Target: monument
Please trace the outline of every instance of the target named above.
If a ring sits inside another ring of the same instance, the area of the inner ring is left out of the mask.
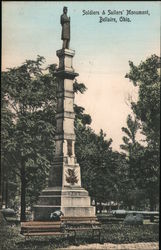
[[[73,58],[75,54],[74,50],[69,49],[70,35],[70,19],[67,15],[67,7],[64,7],[61,17],[62,33],[63,47],[59,50],[56,53],[59,59],[59,66],[55,73],[58,81],[57,96],[56,130],[56,134],[55,138],[56,144],[56,149],[55,153],[54,164],[51,168],[49,178],[48,187],[42,191],[37,205],[34,206],[34,220],[49,220],[51,213],[57,210],[61,210],[65,217],[95,217],[95,207],[91,206],[91,201],[87,191],[81,186],[81,175],[80,168],[75,155],[75,141],[74,120],[75,116],[73,107],[74,103],[74,99],[73,82],[78,73],[76,73],[73,67]]]

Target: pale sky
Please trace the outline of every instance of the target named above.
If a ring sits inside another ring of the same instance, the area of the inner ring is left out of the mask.
[[[75,71],[79,73],[78,82],[82,82],[87,86],[87,91],[82,95],[76,95],[75,103],[85,108],[86,112],[90,114],[92,118],[92,122],[91,126],[97,134],[101,128],[107,134],[107,138],[113,138],[113,149],[119,150],[119,146],[122,142],[122,135],[121,126],[126,126],[126,119],[131,110],[127,103],[128,95],[132,95],[135,101],[137,97],[136,88],[124,76],[129,70],[128,60],[132,61],[137,65],[152,54],[160,55],[160,1],[145,1],[141,2],[133,1],[98,1],[94,2],[90,1],[81,1],[77,2],[63,1],[56,2],[42,1],[20,1],[8,1],[2,3],[2,71],[7,68],[21,65],[27,59],[36,59],[37,55],[45,56],[46,64],[58,63],[58,59],[55,51],[62,48],[60,17],[64,6],[68,6],[68,14],[71,18],[71,37],[70,48],[76,51],[73,64]],[[122,16],[127,18],[127,10],[138,11],[148,11],[149,14],[128,16],[132,22],[120,22],[119,19]],[[108,18],[117,18],[116,22],[99,22],[100,16]],[[91,12],[99,12],[99,15],[83,15],[83,9],[86,13]],[[122,13],[117,15],[108,15],[108,10]],[[106,15],[101,15],[104,9]]]

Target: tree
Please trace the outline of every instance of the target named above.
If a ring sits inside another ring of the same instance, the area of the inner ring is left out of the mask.
[[[22,66],[10,69],[7,71],[2,73],[2,84],[3,94],[2,98],[4,105],[3,112],[2,135],[3,139],[2,152],[3,158],[2,162],[4,170],[6,162],[9,169],[8,172],[13,172],[18,175],[21,183],[21,221],[25,220],[26,201],[27,202],[26,196],[31,198],[32,196],[34,201],[38,195],[40,190],[45,186],[45,180],[47,176],[49,167],[52,164],[54,148],[55,120],[56,96],[56,82],[53,76],[54,64],[45,70],[49,72],[44,74],[42,66],[45,58],[38,56],[36,61],[31,60],[27,60]],[[7,117],[5,120],[6,114],[11,117],[8,122],[6,128],[5,124]],[[32,204],[31,200],[29,203]]]
[[[159,61],[160,59],[155,55],[153,55],[145,61],[140,63],[138,67],[134,65],[131,61],[129,63],[130,67],[130,71],[125,77],[132,81],[134,86],[138,87],[138,102],[131,102],[131,106],[133,111],[137,118],[141,121],[142,125],[142,129],[148,143],[153,143],[156,147],[159,143],[160,127],[160,77],[158,68],[160,67]]]
[[[122,200],[124,200],[124,203],[128,205],[129,209],[131,209],[131,206],[134,205],[138,207],[140,203],[140,201],[137,206],[136,204],[136,199],[138,202],[138,198],[143,191],[139,189],[138,184],[140,181],[141,183],[142,177],[140,180],[140,167],[141,153],[144,147],[140,144],[137,142],[136,137],[138,131],[140,127],[140,125],[137,119],[135,118],[133,119],[131,115],[128,115],[127,120],[127,127],[122,127],[122,131],[127,135],[122,137],[124,144],[121,144],[119,147],[125,151],[127,165],[126,163],[126,170],[124,170],[124,174],[126,171],[126,173],[123,178],[124,180],[124,190],[126,190],[126,197]]]
[[[139,127],[140,127],[138,122],[137,119],[135,119],[133,120],[131,115],[128,115],[127,120],[127,127],[122,127],[122,131],[127,135],[122,137],[124,144],[120,145],[120,148],[126,151],[128,155],[129,159],[131,157],[134,150],[138,145],[138,143],[136,139],[136,135],[138,131]]]
[[[5,206],[7,209],[8,205],[8,190],[10,173],[8,167],[8,159],[5,158],[5,146],[8,142],[9,138],[13,135],[14,127],[13,120],[14,116],[10,110],[8,108],[8,101],[6,97],[5,99],[5,87],[2,83],[1,94],[1,115],[3,118],[1,121],[1,164],[1,185],[2,191],[1,189],[2,197],[2,202]],[[13,182],[13,177],[12,180]]]
[[[146,145],[143,151],[140,163],[141,165],[140,172],[142,176],[143,181],[139,183],[141,187],[146,190],[146,194],[149,200],[150,204],[150,209],[154,210],[155,206],[158,201],[159,191],[159,149],[160,127],[160,76],[159,72],[160,64],[160,59],[157,55],[153,55],[144,62],[140,62],[139,66],[135,66],[131,61],[129,62],[130,68],[130,72],[126,76],[138,89],[138,98],[137,102],[131,102],[131,107],[138,120],[140,121],[142,132],[146,138]]]
[[[106,136],[101,129],[98,135],[94,133],[94,131],[88,126],[90,119],[87,119],[85,124],[84,116],[87,117],[87,115],[83,113],[81,109],[77,109],[77,111],[81,112],[81,115],[77,113],[76,118],[75,127],[76,125],[76,156],[81,168],[82,179],[82,183],[85,188],[89,191],[90,195],[95,201],[100,203],[109,201],[115,199],[117,195],[117,173],[116,175],[117,169],[117,165],[115,161],[115,153],[113,152],[111,147],[112,139],[105,139]]]

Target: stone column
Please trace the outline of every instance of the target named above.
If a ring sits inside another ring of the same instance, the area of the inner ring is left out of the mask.
[[[79,75],[74,71],[73,66],[73,59],[75,52],[69,49],[62,49],[57,51],[57,55],[59,59],[59,66],[57,70],[56,75],[58,81],[57,94],[57,103],[56,126],[56,134],[55,138],[56,144],[56,149],[54,161],[54,165],[52,166],[50,171],[48,188],[42,191],[41,195],[39,197],[38,205],[34,205],[34,220],[49,220],[50,216],[50,213],[56,210],[61,210],[64,214],[64,216],[70,217],[86,217],[95,216],[95,207],[91,206],[91,202],[88,193],[85,189],[81,187],[81,178],[80,167],[76,160],[75,153],[75,143],[74,120],[75,116],[73,108],[74,104],[74,97],[73,84],[74,78]]]
[[[79,75],[74,72],[73,65],[73,59],[75,52],[72,50],[66,49],[62,49],[57,51],[57,55],[59,58],[59,67],[56,73],[57,78],[58,82],[57,93],[57,103],[56,126],[56,133],[55,140],[56,142],[55,163],[51,172],[49,180],[49,186],[53,187],[54,186],[61,186],[63,187],[71,185],[66,180],[66,176],[70,173],[74,174],[78,174],[75,179],[75,184],[81,186],[80,170],[79,166],[76,161],[75,154],[75,139],[74,124],[74,120],[75,116],[73,106],[74,108],[74,101],[73,82],[74,78]],[[56,175],[59,171],[60,175]],[[70,178],[67,178],[69,182]],[[70,169],[68,168],[70,164]]]

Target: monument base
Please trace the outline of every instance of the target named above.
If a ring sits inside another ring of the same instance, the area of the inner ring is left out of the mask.
[[[37,221],[44,221],[50,220],[50,214],[55,211],[60,209],[63,213],[65,217],[95,217],[95,207],[90,205],[90,198],[87,191],[84,189],[80,187],[75,187],[69,186],[71,187],[64,187],[63,189],[59,187],[49,187],[42,191],[41,195],[39,196],[39,200],[38,205],[34,205],[34,220]]]

